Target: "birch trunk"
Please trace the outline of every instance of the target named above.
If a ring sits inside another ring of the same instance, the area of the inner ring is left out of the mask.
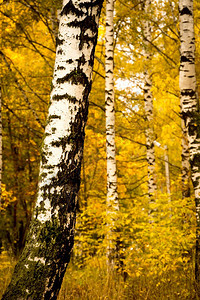
[[[190,154],[191,175],[195,193],[196,211],[196,223],[197,227],[196,232],[196,246],[195,269],[195,276],[197,284],[197,292],[200,297],[200,126],[199,107],[197,98],[195,64],[195,44],[194,31],[193,8],[193,0],[179,0],[180,35],[180,77],[179,82],[180,86],[181,106],[181,113],[187,130]]]
[[[155,179],[155,155],[154,140],[153,117],[153,98],[151,90],[152,86],[151,78],[149,72],[149,66],[151,59],[151,55],[149,49],[149,43],[151,40],[151,30],[150,25],[148,20],[146,20],[144,26],[144,44],[145,48],[144,52],[145,60],[144,85],[144,105],[146,121],[146,125],[147,127],[145,131],[146,141],[147,154],[148,174],[148,194],[150,203],[154,201],[155,193],[157,189]],[[146,14],[149,13],[150,0],[146,0],[144,5],[144,10]]]
[[[185,120],[181,119],[182,137],[182,177],[182,196],[183,198],[190,197],[190,165],[189,158],[190,160],[189,146],[187,132],[184,121]]]
[[[38,195],[30,230],[24,250],[16,267],[10,285],[2,298],[11,300],[32,299],[56,299],[59,291],[66,268],[69,262],[74,240],[74,230],[76,217],[77,197],[80,184],[80,177],[81,161],[83,153],[84,133],[88,110],[88,97],[91,87],[91,80],[95,46],[97,41],[98,23],[103,0],[90,1],[86,0],[63,0],[63,5],[60,22],[52,91],[42,154]]]
[[[107,164],[107,219],[108,233],[107,237],[108,245],[107,251],[108,265],[109,268],[114,265],[114,253],[116,245],[116,241],[114,237],[114,231],[113,229],[115,221],[117,217],[117,212],[119,209],[117,187],[116,155],[115,146],[115,111],[113,69],[114,71],[114,31],[113,22],[114,4],[114,0],[106,0],[106,32],[105,55],[105,69],[106,73],[105,80],[105,92],[106,126],[106,142]]]
[[[2,115],[1,104],[2,100],[1,87],[0,88],[0,207],[1,205],[1,191],[2,175]]]

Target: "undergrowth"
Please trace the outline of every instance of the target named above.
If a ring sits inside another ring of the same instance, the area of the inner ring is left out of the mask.
[[[80,267],[75,264],[72,260],[67,269],[59,295],[57,300],[108,300],[119,300],[123,299],[132,300],[174,300],[178,299],[185,300],[199,300],[195,295],[194,283],[193,266],[188,264],[189,267],[181,266],[175,270],[169,270],[164,273],[156,273],[148,275],[149,274],[148,270],[143,269],[139,274],[129,274],[129,276],[125,278],[122,274],[115,274],[108,276],[106,267],[105,258],[93,257]],[[0,256],[0,299],[9,282],[15,265],[15,261],[11,259],[5,251],[3,251]]]
[[[188,300],[197,299],[195,295],[194,284],[194,279],[192,267],[188,266],[187,270],[180,267],[180,268],[175,271],[168,271],[161,275],[155,273],[154,275],[148,276],[148,270],[143,270],[139,276],[132,274],[124,280],[124,276],[121,274],[116,274],[108,277],[107,274],[105,264],[102,260],[97,258],[91,259],[84,267],[79,268],[70,263],[65,275],[60,293],[58,299],[59,300],[92,300],[96,299],[103,300],[109,299],[116,300],[120,299],[135,300],[177,300],[175,299]]]

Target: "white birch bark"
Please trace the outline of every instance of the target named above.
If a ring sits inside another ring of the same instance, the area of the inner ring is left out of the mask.
[[[114,263],[114,252],[116,245],[116,241],[112,234],[114,234],[113,229],[115,221],[117,217],[117,212],[119,209],[117,187],[117,178],[116,161],[115,138],[115,112],[114,89],[114,80],[113,76],[114,66],[114,28],[113,24],[114,4],[114,0],[106,0],[106,33],[105,40],[106,38],[105,49],[105,69],[106,73],[105,80],[105,98],[106,120],[106,142],[107,164],[107,216],[108,236],[107,234],[108,247],[107,251],[108,263],[111,267]]]
[[[191,175],[195,193],[196,211],[196,223],[197,227],[196,234],[196,246],[195,269],[195,276],[198,290],[198,294],[200,297],[200,225],[200,126],[199,107],[197,98],[195,64],[195,43],[194,30],[193,7],[193,0],[179,0],[179,9],[180,31],[180,75],[179,82],[180,86],[181,108],[181,113],[187,130],[190,154]]]
[[[148,172],[148,194],[150,202],[154,201],[155,193],[157,188],[155,180],[155,156],[154,141],[153,116],[153,98],[151,90],[152,86],[151,78],[149,72],[149,64],[151,60],[151,55],[149,49],[149,43],[151,40],[151,30],[150,25],[147,19],[144,24],[144,44],[145,48],[144,49],[145,64],[144,81],[144,105],[146,121],[146,128],[145,132],[146,140],[147,156]],[[144,10],[146,14],[149,13],[150,0],[146,0],[144,5]]]
[[[11,300],[32,299],[56,299],[59,291],[66,268],[70,259],[70,254],[73,246],[78,192],[80,184],[80,177],[81,161],[83,153],[84,133],[88,109],[88,97],[91,87],[91,81],[95,47],[97,40],[98,22],[103,0],[90,1],[86,0],[63,0],[63,5],[59,27],[58,42],[53,80],[53,86],[44,141],[43,145],[38,195],[30,230],[24,250],[16,267],[10,285],[2,298]]]

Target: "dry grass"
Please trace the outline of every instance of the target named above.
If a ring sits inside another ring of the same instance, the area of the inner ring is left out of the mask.
[[[113,276],[108,279],[106,272],[106,268],[104,266],[97,263],[98,259],[96,258],[83,268],[81,269],[75,268],[72,264],[68,267],[62,286],[58,299],[59,300],[92,300],[96,299],[103,300],[109,299],[110,300],[119,300],[123,299],[132,300],[175,300],[179,299],[184,300],[198,300],[195,295],[193,273],[191,269],[183,272],[181,268],[178,270],[172,272],[168,272],[159,276],[157,275],[147,276],[145,271],[138,277],[133,276],[128,278],[125,283],[121,275],[117,275]]]
[[[77,267],[72,263],[68,266],[58,298],[58,300],[119,300],[123,299],[132,300],[194,300],[198,300],[194,288],[194,279],[192,267],[188,266],[188,268],[180,268],[174,271],[169,271],[163,274],[156,274],[148,275],[148,270],[143,270],[143,273],[138,277],[133,274],[124,282],[122,275],[111,275],[108,279],[105,261],[96,257],[88,261],[83,268]],[[0,256],[0,299],[9,282],[15,264],[4,251]]]

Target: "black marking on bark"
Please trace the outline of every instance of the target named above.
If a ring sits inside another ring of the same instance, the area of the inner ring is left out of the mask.
[[[70,59],[65,62],[68,64],[72,64],[74,62],[72,61],[74,60]]]
[[[98,15],[102,7],[103,1],[101,0],[95,0],[97,1],[89,2],[91,1],[81,3],[79,4],[80,8],[86,8],[88,10],[93,7],[97,6],[98,8],[98,12],[99,10]]]
[[[191,15],[192,17],[192,13],[191,9],[190,11],[188,7],[184,7],[181,11],[180,9],[180,16],[182,16],[186,14],[187,15]]]
[[[82,55],[78,60],[78,68],[82,67],[80,66],[83,65],[81,66],[85,65],[86,61],[85,56],[83,53]]]
[[[180,58],[180,61],[181,63],[186,62],[194,62],[194,58],[192,57],[182,55]]]
[[[188,135],[191,136],[196,136],[196,139],[200,138],[200,115],[198,111],[189,111],[185,112],[182,112],[181,115],[185,123],[186,124],[187,124],[188,131]]]
[[[76,98],[71,96],[67,93],[66,93],[62,95],[55,95],[51,98],[56,101],[57,101],[65,99],[68,99],[70,103],[71,102],[75,104],[77,102],[79,102]]]
[[[89,83],[88,79],[84,72],[79,68],[77,68],[75,69],[68,74],[67,74],[63,77],[62,78],[58,78],[57,81],[58,84],[67,82],[68,81],[69,81],[74,84],[79,85],[77,84],[82,84],[84,86],[88,85]]]
[[[75,20],[68,24],[69,27],[76,27],[74,28],[80,27],[81,31],[80,36],[79,50],[83,50],[82,49],[85,43],[87,43],[89,48],[90,44],[91,41],[93,45],[95,43],[97,38],[96,33],[98,30],[97,24],[96,21],[95,16],[87,16],[82,20],[81,21]],[[94,36],[91,37],[87,34],[84,33],[89,29],[90,29],[94,35]]]
[[[61,44],[62,46],[65,41],[64,39],[60,39],[59,37],[56,37],[56,47],[60,46]]]
[[[198,171],[196,171],[197,172],[199,172],[200,168],[200,154],[198,153],[196,154],[194,154],[193,159],[190,160],[191,167],[193,170],[194,166],[196,170],[197,167]],[[198,185],[199,187],[199,178],[196,179],[198,180],[193,180],[193,185],[195,189]],[[195,173],[195,170],[194,172]]]
[[[181,96],[189,96],[191,98],[196,97],[196,91],[191,89],[183,89],[185,90],[181,90]]]
[[[58,65],[57,70],[65,70],[65,67],[61,66],[59,66]]]
[[[55,115],[50,115],[48,119],[48,123],[49,122],[54,119],[61,119],[61,116],[56,115],[54,114]]]
[[[64,50],[60,49],[57,51],[57,55],[58,54],[62,55],[63,51]]]
[[[75,7],[72,0],[70,0],[63,8],[61,12],[61,16],[65,15],[67,16],[69,14],[76,15],[74,16],[80,17],[84,15],[84,12]]]
[[[43,150],[41,153],[41,160],[43,165],[47,163],[48,161],[46,158],[46,152]]]

